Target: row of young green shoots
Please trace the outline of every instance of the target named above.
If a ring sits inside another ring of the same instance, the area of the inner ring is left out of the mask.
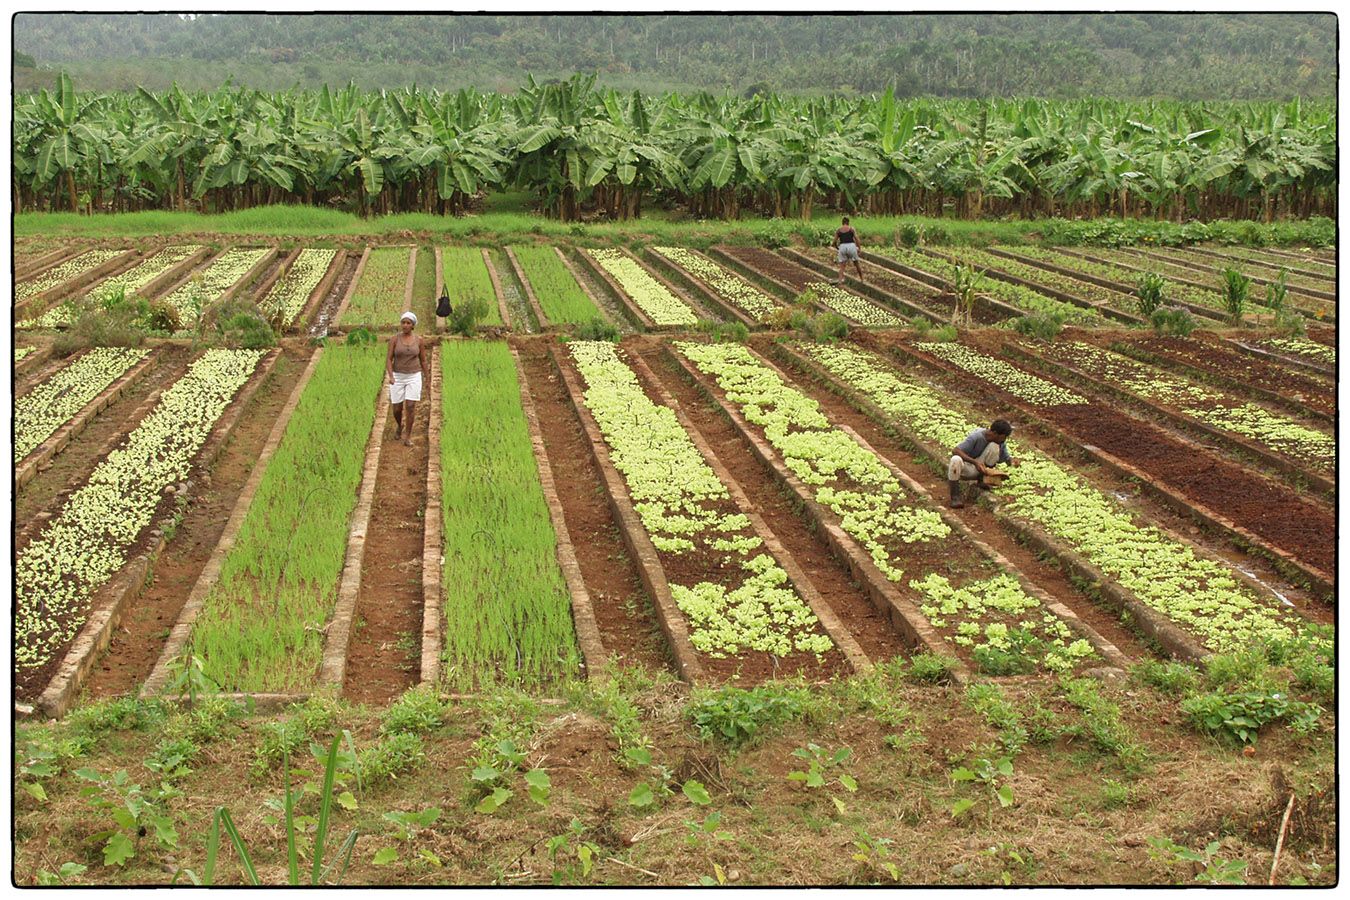
[[[444,555],[445,669],[448,682],[467,688],[501,679],[536,684],[566,677],[577,672],[579,661],[571,615],[571,599],[556,558],[556,538],[538,477],[531,439],[521,405],[518,377],[510,348],[501,342],[448,341],[441,344],[442,422],[438,464],[441,468]]]
[[[584,325],[602,317],[596,305],[569,270],[552,246],[518,245],[511,248],[548,321],[554,324]]]
[[[263,475],[236,538],[190,634],[189,651],[202,659],[206,676],[229,691],[286,693],[304,691],[314,687],[323,649],[325,628],[331,619],[347,544],[349,518],[355,503],[385,367],[385,348],[363,342],[366,332],[356,331],[343,344],[325,347]]]

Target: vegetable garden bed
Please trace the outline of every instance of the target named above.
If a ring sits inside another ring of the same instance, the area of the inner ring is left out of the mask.
[[[531,300],[542,328],[566,324],[581,325],[598,318],[604,318],[599,309],[576,279],[554,247],[521,245],[506,248],[508,258],[512,260],[527,295]]]
[[[349,297],[338,312],[336,322],[343,327],[368,326],[388,330],[398,330],[400,314],[407,308],[413,272],[413,254],[417,248],[403,247],[369,247],[356,277]]]
[[[442,274],[445,288],[449,293],[452,305],[457,306],[471,299],[481,300],[488,308],[484,324],[505,326],[508,320],[490,274],[481,248],[445,246],[441,248]]]
[[[255,248],[237,247],[226,250],[206,264],[204,268],[188,277],[161,299],[175,310],[184,329],[195,325],[205,309],[213,303],[229,298],[252,283],[271,263],[277,252],[275,248]]]

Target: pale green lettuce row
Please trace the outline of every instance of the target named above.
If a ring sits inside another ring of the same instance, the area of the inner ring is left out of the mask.
[[[709,569],[740,570],[745,580],[733,587],[706,581],[693,585],[670,584],[673,597],[691,624],[690,640],[695,648],[717,659],[749,649],[785,656],[795,649],[821,655],[834,645],[819,629],[817,618],[788,582],[788,576],[767,552],[751,553],[762,545],[744,514],[723,512],[732,501],[727,489],[693,444],[671,409],[652,403],[612,342],[570,342],[570,352],[587,385],[584,398],[608,444],[613,465],[623,475],[643,525],[659,551],[676,555],[702,550],[721,562]]]
[[[945,538],[951,531],[936,511],[912,506],[912,500],[880,459],[844,432],[833,427],[814,400],[787,386],[778,375],[752,357],[747,348],[732,344],[713,345],[678,341],[676,347],[702,371],[716,379],[730,401],[738,406],[749,421],[763,428],[767,439],[783,456],[785,464],[813,493],[815,499],[840,517],[843,530],[859,541],[889,580],[900,582],[904,573],[892,564],[889,546]]]
[[[132,348],[92,348],[14,402],[14,462],[21,461],[106,388],[147,355],[148,350]]]
[[[183,326],[194,325],[204,308],[214,301],[271,251],[267,249],[232,248],[225,252],[203,270],[165,298],[164,302],[176,309]]]
[[[1193,550],[1155,527],[1140,527],[1110,498],[1036,451],[1024,450],[1016,454],[1021,466],[1011,469],[1000,494],[1007,499],[1002,511],[1037,525],[1085,557],[1141,601],[1199,638],[1204,647],[1215,652],[1237,650],[1264,639],[1287,640],[1301,630],[1301,620],[1264,595],[1258,596],[1223,565],[1196,556]],[[942,447],[954,446],[974,427],[969,416],[951,409],[951,401],[929,388],[902,377],[875,355],[850,348],[806,346],[805,350],[831,372],[922,437]]]
[[[1217,426],[1244,435],[1277,451],[1328,468],[1334,464],[1335,440],[1333,435],[1316,431],[1284,417],[1271,413],[1260,406],[1190,382],[1183,378],[1156,370],[1127,357],[1077,342],[1050,344],[1042,353],[1080,368],[1091,375],[1124,386],[1138,395],[1179,407],[1187,415],[1207,422],[1220,415],[1223,420],[1211,422]]]
[[[34,347],[14,347],[14,362],[17,363],[21,361],[34,351]]]
[[[1072,632],[1060,618],[1043,608],[1038,599],[1026,594],[1016,576],[1004,574],[954,587],[946,577],[932,572],[927,577],[910,581],[910,586],[921,595],[920,609],[934,628],[945,629],[955,623],[955,634],[950,637],[957,644],[974,650],[989,649],[1007,652],[1018,652],[1011,639],[1010,628],[1015,627],[1046,642],[1038,663],[1050,671],[1062,672],[1071,670],[1078,661],[1096,657],[1095,651],[1087,639],[1074,639]]]
[[[1336,359],[1336,349],[1306,338],[1288,337],[1267,339],[1259,344],[1273,350],[1290,354],[1317,362],[1335,363]]]
[[[14,302],[19,303],[30,299],[112,259],[123,254],[126,250],[90,250],[71,259],[29,280],[16,284],[14,291]]]
[[[676,263],[711,287],[721,298],[744,311],[759,321],[766,321],[780,307],[774,300],[758,288],[718,264],[684,248],[657,246],[653,250]]]
[[[120,290],[128,298],[174,266],[182,262],[200,249],[197,245],[167,247],[120,275],[109,279],[99,284],[86,295],[89,299],[100,302],[110,299]],[[74,317],[74,307],[69,304],[61,304],[38,317],[20,322],[18,328],[52,328],[72,323]]]
[[[905,321],[874,304],[856,295],[825,282],[812,282],[807,285],[826,306],[838,313],[856,321],[865,326],[878,327],[898,327],[904,325]]]
[[[611,275],[642,310],[658,325],[692,325],[697,323],[697,319],[690,307],[633,260],[618,250],[606,249],[589,249],[585,251]]]
[[[327,271],[337,253],[335,249],[308,248],[301,251],[284,276],[276,282],[259,305],[263,313],[269,316],[279,313],[283,324],[289,325],[302,310],[307,300]]]
[[[149,523],[165,489],[189,475],[193,460],[221,414],[255,369],[265,351],[211,349],[196,360],[125,440],[100,463],[84,486],[72,494],[59,513],[18,556],[15,579],[14,653],[19,670],[43,666],[84,624],[89,597],[126,563],[125,553]]]
[[[921,349],[953,364],[1028,402],[1038,405],[1079,405],[1087,403],[1086,398],[1000,360],[991,358],[962,344],[924,342],[916,345]]]

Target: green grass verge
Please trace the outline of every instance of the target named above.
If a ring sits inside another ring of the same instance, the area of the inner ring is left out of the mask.
[[[444,535],[445,655],[448,680],[466,687],[503,678],[533,684],[575,673],[578,663],[568,592],[555,556],[556,539],[537,475],[531,441],[519,399],[519,388],[512,354],[504,343],[450,340],[441,345],[443,419],[440,452]]]
[[[476,247],[457,247],[447,246],[442,248],[442,266],[444,281],[453,306],[457,307],[462,302],[477,297],[486,303],[488,312],[482,324],[503,325],[497,297],[480,248]]]
[[[560,259],[554,249],[548,246],[517,246],[512,249],[546,316],[552,324],[584,324],[596,318],[604,317]]]
[[[436,263],[434,249],[428,246],[419,247],[416,259],[412,293],[412,311],[417,314],[421,332],[429,333],[433,330],[436,301]]]
[[[564,223],[524,211],[516,194],[499,204],[490,196],[486,213],[456,218],[423,213],[408,213],[364,219],[350,212],[318,207],[276,205],[218,214],[153,211],[89,216],[70,213],[24,213],[13,217],[15,236],[57,235],[61,236],[124,237],[201,233],[323,238],[355,235],[381,237],[416,232],[445,239],[471,242],[476,238],[492,236],[510,243],[560,239],[585,245],[619,241],[633,246],[657,243],[702,247],[721,242],[778,246],[800,239],[812,244],[826,244],[838,223],[838,212],[821,207],[811,220],[748,218],[732,221],[690,220],[677,211],[652,210],[641,219],[626,222]],[[1326,217],[1265,223],[1226,220],[1180,224],[1150,220],[1103,218],[1092,220],[967,220],[913,216],[875,216],[856,214],[855,223],[865,247],[891,242],[902,226],[921,229],[927,242],[984,246],[992,243],[1123,244],[1177,245],[1205,241],[1253,246],[1274,245],[1333,247],[1336,241],[1335,222]]]
[[[326,348],[270,462],[232,548],[192,632],[190,651],[203,659],[205,674],[225,689],[254,692],[288,692],[313,688],[323,649],[323,626],[330,620],[346,550],[349,516],[355,504],[368,440],[374,422],[376,393],[383,379],[385,352],[383,344],[358,348],[341,345]]]

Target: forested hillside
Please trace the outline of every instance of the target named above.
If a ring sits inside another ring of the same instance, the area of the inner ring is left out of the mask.
[[[52,86],[41,69],[64,68],[89,90],[162,89],[174,81],[190,89],[212,89],[225,80],[263,90],[354,81],[363,88],[382,88],[409,84],[510,90],[526,71],[543,78],[597,70],[604,82],[623,88],[854,93],[893,89],[898,96],[1166,97],[1184,99],[1281,99],[1330,96],[1336,87],[1335,18],[1328,14],[1125,14],[773,16],[671,15],[585,17],[585,28],[562,16],[210,15],[19,14],[14,21],[14,52],[34,59],[40,70],[22,70],[17,87]]]

